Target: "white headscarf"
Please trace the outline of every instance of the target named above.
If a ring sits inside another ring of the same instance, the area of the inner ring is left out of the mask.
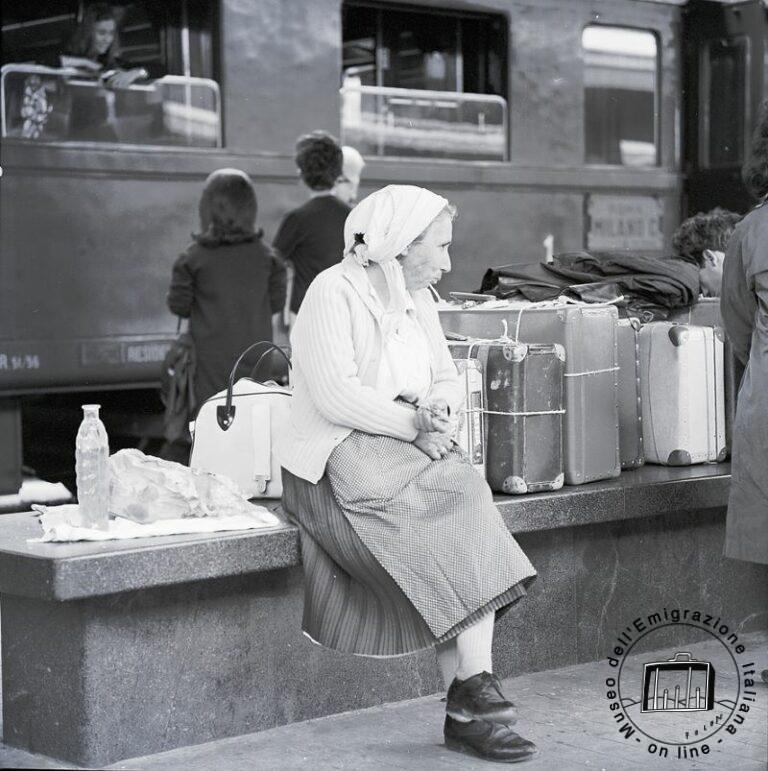
[[[409,304],[409,299],[401,266],[396,258],[426,229],[448,204],[446,199],[426,189],[409,185],[389,185],[366,197],[351,211],[346,220],[344,230],[345,254],[350,254],[363,267],[372,262],[378,263],[383,271],[389,291],[389,303],[383,322],[385,336],[395,331]]]

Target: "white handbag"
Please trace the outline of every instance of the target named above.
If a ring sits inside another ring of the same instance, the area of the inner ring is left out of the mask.
[[[249,498],[280,498],[282,494],[281,468],[274,451],[274,442],[285,430],[289,417],[292,389],[270,381],[260,382],[247,377],[234,382],[236,371],[244,356],[262,343],[255,343],[240,355],[231,373],[227,389],[207,399],[200,408],[192,430],[193,438],[190,467],[224,475],[235,481]],[[277,350],[290,363],[287,354],[280,348],[270,343],[268,348],[257,361],[254,372],[268,353]]]

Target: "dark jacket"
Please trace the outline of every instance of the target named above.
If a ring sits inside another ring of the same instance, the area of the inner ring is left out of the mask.
[[[768,564],[768,204],[764,203],[746,216],[737,226],[729,242],[724,263],[721,296],[721,311],[726,332],[736,355],[746,367],[738,394],[736,413],[732,434],[732,475],[727,518],[725,553],[727,557]]]
[[[333,195],[329,194],[314,197],[301,206],[287,214],[281,224],[273,243],[274,247],[281,256],[292,263],[295,269],[295,275],[291,300],[291,311],[297,313],[307,289],[314,278],[325,269],[342,261],[344,246],[344,222],[352,209]]]
[[[211,247],[193,243],[177,260],[173,268],[171,285],[167,300],[169,309],[177,315],[190,320],[190,330],[196,349],[195,395],[198,407],[213,394],[225,388],[231,369],[240,353],[252,343],[262,340],[272,341],[271,315],[281,310],[285,301],[286,270],[282,262],[258,237],[249,242]],[[258,355],[258,351],[243,366],[243,374],[248,375],[248,364],[253,364]]]
[[[510,265],[489,269],[484,276],[480,291],[505,299],[520,296],[533,301],[556,299],[562,293],[589,302],[602,302],[615,300],[623,295],[628,313],[647,321],[667,318],[671,310],[689,306],[696,301],[699,293],[699,276],[697,267],[679,260],[659,259],[630,254],[606,254],[596,255],[580,252],[557,255],[552,264]]]

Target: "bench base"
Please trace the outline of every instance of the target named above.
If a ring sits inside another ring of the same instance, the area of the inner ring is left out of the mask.
[[[300,631],[303,585],[299,567],[62,602],[46,601],[5,594],[1,597],[4,740],[7,744],[81,765],[102,766],[120,760],[329,714],[435,693],[442,688],[433,651],[383,661],[343,655],[314,646]],[[689,608],[719,615],[734,629],[745,632],[766,627],[768,568],[722,558],[724,509],[518,534],[518,539],[540,574],[528,597],[496,625],[495,670],[503,677],[607,657],[617,632],[637,618],[668,608]],[[671,629],[670,645],[703,639],[704,634],[689,626]]]

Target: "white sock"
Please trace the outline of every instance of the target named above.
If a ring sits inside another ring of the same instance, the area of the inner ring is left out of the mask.
[[[446,642],[435,646],[437,657],[438,665],[441,671],[446,691],[447,691],[456,674],[458,660],[458,656],[456,638],[452,638]]]
[[[484,671],[492,673],[492,646],[495,616],[495,612],[489,612],[474,624],[457,635],[456,640],[456,647],[458,660],[455,675],[459,680],[465,680]]]

